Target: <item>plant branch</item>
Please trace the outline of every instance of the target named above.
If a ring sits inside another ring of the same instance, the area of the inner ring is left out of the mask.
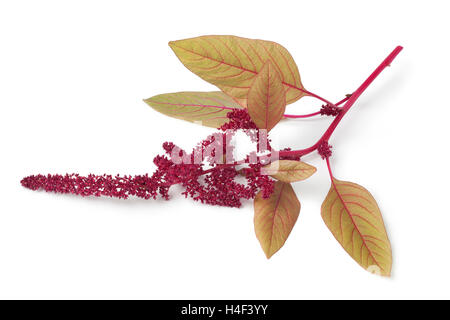
[[[342,108],[340,112],[336,117],[322,136],[314,145],[308,148],[300,150],[284,151],[280,151],[280,156],[303,156],[312,152],[317,149],[318,146],[325,142],[327,142],[340,122],[356,101],[361,95],[386,67],[390,66],[392,62],[401,51],[404,48],[398,45],[391,53],[375,70],[361,85],[348,99]]]
[[[307,118],[312,117],[318,115],[322,114],[320,113],[322,112],[318,111],[310,114],[300,115],[296,115],[284,114],[284,117],[287,118],[293,118],[291,119],[298,118]]]

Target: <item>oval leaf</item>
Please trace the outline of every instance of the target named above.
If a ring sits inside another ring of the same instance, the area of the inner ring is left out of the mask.
[[[258,128],[270,131],[283,117],[286,106],[286,97],[280,77],[278,73],[271,62],[267,60],[267,62],[256,77],[248,93],[248,112],[251,118]]]
[[[254,224],[256,235],[268,259],[283,246],[298,218],[300,210],[300,203],[291,185],[277,180],[273,194],[267,199],[262,198],[261,192],[256,195],[254,202]]]
[[[190,121],[210,127],[218,128],[229,120],[226,116],[228,112],[235,108],[243,108],[231,98],[222,92],[218,91],[216,92],[182,92],[163,94],[158,95],[144,100],[146,103],[159,112],[174,118]]]
[[[385,228],[381,213],[375,200],[367,190],[358,184],[338,180],[333,178],[332,184],[328,194],[322,205],[321,211],[322,217],[325,223],[337,240],[356,262],[370,272],[385,276],[390,276],[392,261],[391,246]]]
[[[308,178],[316,172],[316,168],[304,162],[291,160],[279,160],[273,162],[266,166],[261,169],[261,174],[269,175],[281,181],[286,182],[294,182],[304,180]]]
[[[283,47],[275,42],[222,35],[223,36],[205,36],[169,42],[169,45],[183,64],[191,71],[207,81],[215,85],[229,95],[237,99],[242,105],[246,106],[247,93],[255,77],[260,71],[267,60],[271,61],[279,73],[286,92],[286,99],[288,104],[296,101],[306,95],[300,77],[297,65],[288,51]]]

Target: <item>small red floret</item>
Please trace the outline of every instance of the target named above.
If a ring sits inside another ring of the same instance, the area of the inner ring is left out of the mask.
[[[328,104],[324,105],[323,105],[320,111],[321,116],[322,115],[331,116],[336,116],[340,113],[341,109],[338,107]]]
[[[321,155],[322,159],[326,159],[330,157],[332,155],[332,151],[331,150],[332,146],[329,145],[328,142],[324,141],[322,143],[321,142],[317,148],[317,152],[318,150],[319,155]]]

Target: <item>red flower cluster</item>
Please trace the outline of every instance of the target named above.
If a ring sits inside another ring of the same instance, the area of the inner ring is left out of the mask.
[[[274,188],[274,180],[260,171],[262,164],[249,164],[245,170],[239,170],[235,167],[243,162],[238,162],[233,158],[231,146],[227,143],[237,129],[248,129],[249,135],[254,141],[259,139],[259,133],[255,125],[251,120],[246,110],[233,110],[227,114],[230,121],[219,128],[222,132],[215,133],[199,143],[189,154],[171,142],[164,142],[163,147],[165,154],[156,156],[153,161],[157,168],[152,176],[145,175],[131,176],[89,175],[84,177],[77,174],[55,175],[39,175],[26,177],[20,182],[24,187],[34,190],[42,189],[48,192],[67,193],[85,196],[107,196],[125,199],[132,195],[146,199],[155,198],[159,196],[169,200],[169,190],[172,185],[179,184],[186,188],[182,195],[207,204],[234,207],[241,207],[241,199],[253,199],[258,191],[262,192],[263,197],[269,197]],[[238,183],[235,178],[240,174],[244,176],[246,183]],[[209,169],[205,170],[204,165],[210,165]]]
[[[340,113],[341,109],[338,107],[334,105],[328,104],[321,106],[320,114],[322,115],[331,116],[336,116]]]
[[[256,125],[251,119],[246,109],[235,109],[226,114],[230,121],[222,125],[219,129],[223,131],[228,130],[250,129],[254,129],[257,130],[257,126]]]
[[[324,141],[317,146],[317,151],[322,158],[322,159],[326,159],[330,157],[332,155],[332,151],[331,150],[332,146],[329,145],[328,142]]]

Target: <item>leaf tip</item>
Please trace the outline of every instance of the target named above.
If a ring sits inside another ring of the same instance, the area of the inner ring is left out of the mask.
[[[372,265],[368,267],[367,267],[366,271],[372,274],[383,277],[388,278],[392,277],[391,276],[391,272],[390,268],[386,270],[381,269],[378,265]]]
[[[152,98],[154,97],[151,97],[143,99],[142,98],[143,102],[144,102],[149,105],[152,106],[151,101],[152,103]]]
[[[263,250],[267,260],[270,260],[274,254],[278,252],[280,250],[278,249],[274,250],[274,248],[266,247],[265,249],[263,246]]]
[[[178,41],[170,41],[169,40],[168,45],[172,50],[173,51],[175,52],[176,48],[175,49],[176,45],[176,42]]]

